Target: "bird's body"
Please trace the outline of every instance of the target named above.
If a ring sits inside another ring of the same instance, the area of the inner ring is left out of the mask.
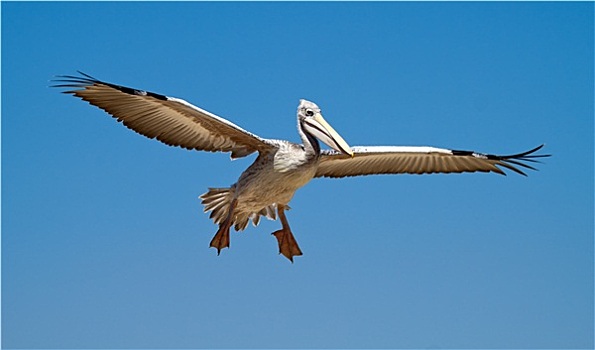
[[[503,174],[502,167],[524,175],[518,166],[536,170],[524,162],[536,162],[535,158],[544,157],[549,155],[534,155],[542,146],[515,155],[501,156],[429,147],[371,146],[351,148],[331,126],[323,119],[319,107],[311,101],[301,100],[297,110],[298,130],[303,144],[297,144],[287,141],[261,138],[224,119],[190,104],[183,100],[145,91],[103,82],[82,73],[80,77],[62,76],[55,87],[75,88],[65,92],[76,96],[104,110],[128,127],[145,136],[157,139],[165,144],[196,150],[231,152],[231,158],[243,157],[258,151],[258,157],[241,175],[236,183],[228,188],[210,188],[208,192],[200,196],[205,212],[211,212],[211,218],[220,226],[210,245],[219,251],[229,246],[229,233],[231,226],[237,231],[244,230],[250,221],[256,226],[262,216],[275,220],[278,215],[283,227],[272,234],[278,239],[279,252],[292,261],[293,257],[302,253],[289,227],[285,213],[295,192],[315,177],[329,177],[336,178],[375,174],[395,174],[404,173],[415,174],[481,172],[492,172]],[[329,146],[334,150],[321,150],[318,139]]]
[[[273,203],[288,204],[296,190],[308,183],[315,175],[319,156],[315,154],[309,154],[299,145],[283,142],[276,151],[260,155],[251,166],[242,173],[236,185],[236,191],[238,191],[238,198],[243,198],[246,202],[255,203],[256,207]]]
[[[262,215],[274,220],[276,205],[282,205],[287,206],[296,191],[310,181],[315,175],[318,163],[319,155],[307,153],[302,146],[289,142],[279,141],[279,147],[271,152],[261,153],[252,164],[242,173],[237,182],[228,189],[212,189],[201,196],[207,211],[214,209],[213,216],[216,223],[221,223],[227,213],[228,204],[218,207],[209,204],[217,199],[221,202],[231,203],[232,199],[237,199],[233,224],[236,230],[244,230],[250,219],[256,225]],[[227,192],[225,197],[220,193]]]

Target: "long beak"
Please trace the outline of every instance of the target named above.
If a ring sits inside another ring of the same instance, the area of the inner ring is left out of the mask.
[[[349,155],[353,158],[354,153],[346,142],[330,125],[322,116],[320,113],[316,113],[313,117],[305,120],[305,124],[308,128],[309,132],[322,141],[330,147],[338,151]]]

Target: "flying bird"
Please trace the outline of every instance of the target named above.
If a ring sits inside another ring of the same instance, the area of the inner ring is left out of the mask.
[[[218,254],[230,245],[230,228],[240,231],[245,229],[250,221],[257,227],[261,216],[273,220],[280,219],[282,228],[272,234],[277,238],[279,252],[291,261],[302,253],[288,223],[285,212],[296,190],[314,178],[323,177],[337,178],[376,174],[417,174],[483,172],[492,172],[505,175],[503,168],[526,176],[522,168],[537,170],[529,164],[549,155],[535,154],[543,145],[521,153],[510,155],[495,155],[431,147],[385,146],[350,147],[322,116],[321,110],[314,102],[301,99],[297,111],[297,129],[303,144],[298,144],[283,140],[262,138],[239,127],[229,121],[180,99],[105,82],[80,72],[80,76],[65,75],[57,77],[53,86],[68,89],[64,93],[73,95],[105,111],[127,127],[144,136],[156,139],[168,145],[193,150],[216,152],[231,152],[231,159],[240,158],[258,152],[257,158],[240,176],[236,183],[227,188],[211,188],[200,197],[205,212],[211,212],[210,216],[219,227],[209,246],[216,248]],[[332,149],[321,149],[319,140]]]

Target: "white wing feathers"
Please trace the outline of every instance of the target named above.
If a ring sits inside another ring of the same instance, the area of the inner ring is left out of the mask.
[[[243,157],[256,151],[268,151],[276,145],[247,131],[224,119],[197,107],[183,100],[145,91],[125,87],[100,81],[79,71],[82,76],[62,76],[55,82],[60,83],[54,87],[74,88],[64,92],[78,97],[104,110],[129,128],[147,137],[156,139],[166,144],[195,150],[231,152],[231,158]]]
[[[504,171],[498,167],[506,168],[522,175],[526,175],[519,167],[527,168],[533,170],[537,170],[524,162],[537,162],[535,158],[546,157],[550,155],[533,155],[544,146],[542,145],[529,151],[515,155],[499,156],[466,151],[460,151],[428,147],[373,146],[367,147],[353,147],[354,158],[331,150],[323,150],[318,168],[315,177],[331,177],[335,178],[344,177],[377,174],[422,174],[445,173],[480,172],[493,172],[505,175]]]

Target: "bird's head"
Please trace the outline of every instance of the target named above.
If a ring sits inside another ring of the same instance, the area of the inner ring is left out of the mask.
[[[297,110],[299,124],[303,127],[303,131],[315,137],[337,151],[347,154],[353,157],[353,153],[351,149],[344,139],[330,126],[322,116],[320,108],[313,102],[301,99]]]

